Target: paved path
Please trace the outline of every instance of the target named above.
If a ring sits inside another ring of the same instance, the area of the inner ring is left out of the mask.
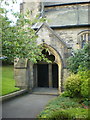
[[[45,106],[49,101],[50,100],[56,97],[57,96],[47,95],[39,95],[29,94],[25,94],[27,95],[20,96],[12,99],[3,103],[2,108],[2,115],[3,113],[2,117],[5,118],[36,118],[36,117],[40,112],[41,111],[42,111]]]

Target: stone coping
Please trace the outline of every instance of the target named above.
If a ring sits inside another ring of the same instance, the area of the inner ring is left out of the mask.
[[[8,99],[18,96],[27,92],[29,91],[26,89],[22,89],[22,90],[11,93],[0,97],[0,101],[8,100]]]

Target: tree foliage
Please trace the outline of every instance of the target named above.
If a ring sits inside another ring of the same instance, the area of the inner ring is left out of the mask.
[[[71,72],[76,73],[81,69],[83,70],[90,69],[90,43],[89,43],[84,46],[85,47],[76,51],[74,51],[74,55],[68,58],[67,62],[68,64],[68,68]]]
[[[45,57],[42,53],[42,51],[43,47],[41,45],[37,46],[37,44],[36,40],[38,36],[37,37],[36,32],[32,27],[33,25],[38,22],[42,22],[46,20],[44,18],[38,19],[38,14],[35,18],[31,19],[30,18],[30,12],[28,9],[27,12],[25,14],[19,13],[14,13],[12,14],[18,18],[16,25],[12,26],[11,25],[12,21],[9,20],[7,16],[7,12],[9,12],[5,10],[7,9],[1,8],[0,9],[0,13],[1,13],[0,17],[1,25],[0,30],[1,28],[2,42],[2,56],[6,56],[7,57],[11,60],[13,60],[15,58],[26,58],[30,60],[30,61],[35,63],[36,62],[38,61],[36,60],[41,60],[43,59],[47,61],[49,60],[46,58]]]

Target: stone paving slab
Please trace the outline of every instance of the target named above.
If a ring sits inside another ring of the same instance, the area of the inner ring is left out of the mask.
[[[56,88],[45,88],[41,87],[43,88],[38,87],[36,88],[34,88],[32,92],[34,94],[39,94],[44,95],[42,94],[47,95],[58,95],[58,89]]]
[[[19,96],[17,97],[7,101],[3,102],[2,107],[2,117],[5,118],[36,118],[36,117],[40,112],[41,111],[42,111],[45,106],[50,100],[55,98],[57,96],[49,95],[41,95],[29,94],[25,94],[27,95]]]

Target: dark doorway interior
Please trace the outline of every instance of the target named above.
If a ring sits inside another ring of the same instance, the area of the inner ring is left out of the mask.
[[[36,65],[38,66],[38,87],[49,87],[48,73],[48,64],[40,64]]]
[[[52,80],[53,88],[58,88],[58,65],[57,64],[53,64],[52,67]]]

